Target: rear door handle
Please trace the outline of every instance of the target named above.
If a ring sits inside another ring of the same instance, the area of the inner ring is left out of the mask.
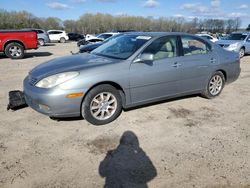
[[[176,62],[171,66],[177,68],[181,66],[183,64],[181,64],[177,62]]]
[[[216,63],[216,59],[212,58],[210,59],[210,63]]]

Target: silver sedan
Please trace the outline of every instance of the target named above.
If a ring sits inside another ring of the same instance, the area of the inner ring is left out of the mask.
[[[34,68],[24,80],[24,92],[26,101],[30,107],[39,112],[47,115],[51,117],[72,117],[81,116],[89,122],[96,125],[106,124],[116,119],[123,109],[180,96],[194,94],[201,94],[207,98],[214,98],[220,94],[225,84],[235,81],[238,77],[240,73],[240,59],[237,53],[226,51],[218,45],[197,36],[183,33],[128,33],[111,40],[105,43],[90,53],[85,53],[51,60]]]

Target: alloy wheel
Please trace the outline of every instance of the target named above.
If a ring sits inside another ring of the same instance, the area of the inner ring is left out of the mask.
[[[90,110],[91,114],[95,119],[102,120],[106,120],[110,118],[116,112],[117,108],[117,100],[115,96],[111,93],[107,92],[104,92],[97,94],[93,99],[90,104]]]
[[[209,90],[210,94],[214,96],[217,95],[221,92],[223,85],[223,78],[222,80],[221,76],[217,75],[215,75],[210,79],[209,86]]]
[[[9,48],[9,52],[12,57],[18,57],[22,55],[22,51],[20,47],[16,46],[13,46]]]

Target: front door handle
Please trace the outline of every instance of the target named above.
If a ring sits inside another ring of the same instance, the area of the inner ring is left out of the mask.
[[[181,66],[183,64],[181,64],[177,62],[176,62],[171,66],[177,68]]]

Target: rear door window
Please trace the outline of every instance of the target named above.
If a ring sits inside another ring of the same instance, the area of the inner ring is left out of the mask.
[[[33,30],[38,34],[44,33],[42,31],[42,30]]]
[[[55,31],[54,34],[62,34],[62,32],[60,31]]]
[[[211,50],[211,46],[207,43],[194,37],[190,36],[182,36],[181,39],[183,50],[183,55],[185,56],[201,54],[205,54],[209,52]]]

